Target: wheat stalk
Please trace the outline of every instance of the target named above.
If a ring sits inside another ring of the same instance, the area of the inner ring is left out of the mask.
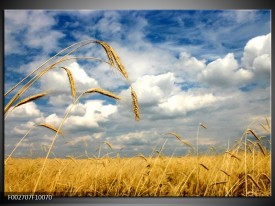
[[[265,177],[269,182],[270,183],[271,183],[271,179],[264,173],[260,174]]]
[[[24,94],[29,88],[45,74],[53,68],[58,64],[68,60],[74,59],[78,59],[78,57],[74,57],[65,59],[66,56],[68,56],[80,48],[88,44],[93,43],[98,43],[98,41],[86,40],[88,41],[83,41],[68,47],[57,54],[48,60],[40,66],[37,68],[26,77],[22,80],[10,90],[4,95],[6,95],[16,88],[16,87],[24,81],[29,76],[35,72],[55,57],[57,56],[71,47],[79,44],[84,43],[85,44],[81,45],[69,52],[61,58],[52,64],[41,71],[37,74],[18,91],[10,100],[6,105],[4,109],[4,113],[6,113],[10,108],[14,102],[18,100],[18,98]],[[84,57],[80,58],[79,56],[79,59],[90,59],[100,61],[112,65],[110,66],[114,66],[114,64],[111,64],[100,59],[89,57]],[[123,66],[124,70],[122,72],[127,73],[124,67]],[[122,65],[120,61],[121,60],[118,60],[120,65]],[[128,75],[126,77],[127,81],[128,79]],[[108,46],[106,43],[105,44]]]
[[[260,138],[258,136],[253,130],[249,129],[247,131],[251,133],[259,142],[260,140]]]
[[[266,154],[263,147],[262,146],[258,141],[257,144],[261,151],[264,156],[266,156]]]
[[[74,79],[72,74],[70,70],[64,67],[61,67],[66,71],[69,81],[71,90],[73,101],[75,100],[76,96],[76,88]]]
[[[210,185],[212,186],[217,185],[226,184],[228,182],[226,181],[222,181],[220,182],[216,182]]]
[[[204,124],[200,123],[200,126],[204,128],[204,129],[208,129],[207,128]]]
[[[128,78],[128,74],[126,70],[119,57],[113,48],[109,45],[102,41],[96,41],[96,43],[100,44],[104,49],[106,53],[108,58],[111,65],[115,67],[116,64],[117,68],[120,72],[125,78],[126,80],[130,80]]]
[[[27,103],[38,99],[42,97],[43,97],[49,93],[47,92],[44,92],[34,95],[28,97],[22,100],[13,107],[15,108],[19,106]]]
[[[135,156],[138,157],[139,157],[143,159],[148,162],[147,158],[143,155],[142,154],[138,154],[138,155]]]
[[[111,144],[107,141],[104,141],[105,144],[112,150],[113,150],[113,148]]]
[[[58,129],[53,126],[49,124],[43,123],[42,123],[37,126],[42,126],[50,129],[56,132],[61,135],[63,135],[62,131],[59,130],[58,132]]]
[[[247,174],[247,177],[249,177],[257,188],[260,190],[261,190],[260,186],[258,184],[250,174]]]
[[[108,44],[104,43],[106,42],[100,41],[96,41],[96,43],[100,44],[104,49],[106,53],[108,58],[111,65],[111,66],[115,66],[114,60],[113,57],[112,52],[111,52],[109,47]]]
[[[190,147],[194,150],[194,147],[192,145],[185,141],[183,139],[179,134],[172,132],[170,132],[166,133],[174,136],[181,142],[186,145]]]
[[[119,57],[111,46],[109,46],[110,48],[111,53],[112,53],[117,65],[119,70],[123,75],[126,79],[127,81],[128,79],[128,74],[126,70]]]
[[[221,171],[229,177],[230,177],[230,174],[225,171],[221,169],[219,170]]]
[[[269,129],[267,129],[261,122],[260,124],[264,130],[268,133],[270,132]]]
[[[9,94],[11,92],[16,88],[29,77],[48,63],[56,57],[60,55],[67,50],[75,46],[79,45],[81,45],[69,52],[60,59],[62,59],[71,54],[80,48],[87,45],[91,43],[95,43],[95,41],[93,40],[85,40],[71,45],[67,47],[60,51],[49,59],[43,63],[41,65],[31,72],[24,78],[14,86],[7,92],[6,91],[5,96]]]
[[[132,87],[131,85],[131,91],[132,103],[133,111],[135,115],[135,120],[138,121],[139,121],[140,117],[140,113],[139,108],[138,99],[136,94],[133,88]]]
[[[6,105],[4,109],[4,113],[5,113],[9,110],[13,103],[15,103],[20,97],[21,96],[32,86],[35,82],[45,74],[51,69],[53,68],[51,67],[49,67],[45,69],[40,72],[27,83],[14,95]]]
[[[89,93],[95,93],[93,92],[99,93],[106,96],[116,99],[120,99],[120,97],[106,90],[104,90],[100,88],[93,88],[84,92],[77,97],[73,105],[69,108],[64,117],[59,125],[59,126],[55,135],[52,141],[49,149],[47,154],[45,158],[41,169],[37,180],[33,190],[33,193],[35,193],[40,180],[46,164],[46,162],[49,156],[54,144],[60,131],[62,126],[64,125],[65,121],[66,120],[68,116],[71,112],[74,107],[76,102],[82,97],[82,95]]]
[[[201,163],[198,164],[201,165],[204,169],[209,170],[209,168],[205,165]]]
[[[15,147],[7,158],[6,157],[5,163],[5,165],[8,160],[9,159],[10,159],[12,155],[19,146],[20,144],[27,136],[32,130],[33,129],[37,126],[43,126],[50,129],[56,131],[57,133],[57,130],[52,126],[48,124],[42,124],[38,125],[33,125],[20,140],[16,145]]]
[[[104,90],[100,88],[91,88],[93,89],[88,89],[88,90],[84,92],[84,94],[93,93],[97,93],[113,98],[118,100],[122,99],[120,97],[106,90]]]
[[[224,152],[227,153],[232,157],[240,161],[241,161],[241,159],[235,155],[231,153],[228,151]]]
[[[77,165],[79,164],[76,162],[74,157],[67,155],[69,156],[65,156],[70,159]]]
[[[271,128],[270,124],[266,116],[265,120],[266,118],[266,122],[269,129]]]

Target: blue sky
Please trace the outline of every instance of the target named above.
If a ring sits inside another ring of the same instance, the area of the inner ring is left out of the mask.
[[[63,128],[64,138],[60,137],[55,145],[54,152],[56,156],[76,155],[98,155],[96,149],[101,145],[103,154],[110,152],[114,154],[122,148],[123,155],[150,154],[154,148],[165,144],[164,152],[168,155],[177,154],[186,154],[187,150],[174,139],[165,133],[172,131],[181,134],[183,138],[193,144],[196,143],[196,134],[199,123],[207,124],[208,130],[200,130],[200,147],[202,151],[212,146],[224,149],[240,137],[246,128],[253,127],[260,135],[266,135],[259,123],[270,117],[271,30],[270,21],[270,10],[218,10],[214,11],[194,10],[170,10],[100,11],[16,10],[5,10],[5,91],[9,89],[25,76],[63,48],[80,41],[94,39],[105,41],[116,50],[129,74],[129,78],[138,95],[141,113],[140,122],[135,122],[131,109],[131,102],[129,85],[120,74],[105,64],[89,61],[72,60],[61,64],[70,69],[75,79],[78,92],[94,87],[100,87],[120,95],[123,99],[117,102],[98,95],[83,98],[76,107]],[[60,70],[53,70],[46,75],[27,92],[25,96],[49,90],[54,92],[42,99],[17,108],[8,114],[5,120],[5,150],[7,155],[19,140],[33,125],[45,122],[57,126],[71,103],[70,89],[66,73]],[[41,146],[48,146],[54,136],[50,131],[37,127],[29,135],[15,153],[16,156],[27,156],[32,150],[33,156],[44,156]],[[74,56],[90,56],[108,60],[103,49],[93,44],[79,50]],[[103,141],[109,141],[113,146],[115,151],[109,151]],[[12,93],[6,97],[7,101],[16,93]]]

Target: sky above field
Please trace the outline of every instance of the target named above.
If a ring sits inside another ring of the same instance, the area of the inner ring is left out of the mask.
[[[78,94],[94,87],[99,87],[121,96],[122,100],[117,101],[101,95],[85,95],[74,108],[62,128],[63,136],[58,136],[53,149],[52,157],[76,156],[89,157],[108,154],[115,155],[120,151],[122,155],[131,156],[141,153],[147,155],[163,147],[165,155],[183,155],[188,152],[188,148],[167,132],[174,132],[180,134],[182,138],[195,146],[198,128],[199,128],[199,150],[205,151],[212,146],[218,149],[224,150],[242,135],[246,128],[252,128],[260,135],[267,135],[259,123],[266,124],[265,117],[270,118],[270,105],[271,44],[270,11],[261,10],[175,11],[63,11],[53,10],[13,11],[8,9],[5,13],[5,58],[4,79],[5,91],[7,91],[28,74],[62,49],[75,43],[88,39],[104,41],[114,48],[129,74],[129,79],[138,96],[140,109],[140,120],[136,122],[133,114],[129,84],[120,73],[106,64],[88,60],[71,60],[58,65],[68,67],[73,74]],[[46,91],[50,91],[49,95],[21,106],[8,113],[5,119],[5,155],[9,154],[20,139],[32,128],[30,132],[14,153],[14,156],[44,156],[46,150],[53,139],[54,133],[46,128],[34,126],[44,122],[58,127],[64,116],[73,103],[67,73],[58,67],[47,73],[20,98]],[[70,56],[85,57],[93,57],[108,60],[103,48],[91,43]],[[12,92],[4,98],[6,103],[16,92]],[[113,146],[112,151],[104,141],[108,141]],[[207,129],[198,126],[201,122]]]

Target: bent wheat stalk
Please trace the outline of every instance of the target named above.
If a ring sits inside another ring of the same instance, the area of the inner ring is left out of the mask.
[[[89,44],[95,41],[93,40],[85,40],[71,45],[58,52],[58,53],[53,56],[39,66],[20,81],[8,91],[6,92],[4,96],[8,95],[11,92],[15,89],[23,82],[29,77],[48,63],[56,57],[58,56],[67,50],[68,50],[73,47],[80,44],[84,44],[82,45],[81,45],[76,48],[62,57],[63,58],[71,54],[80,48]]]
[[[15,107],[19,107],[19,106],[27,103],[38,99],[42,97],[43,97],[49,93],[47,92],[44,92],[34,95],[28,97],[22,100],[18,103],[15,105],[13,109],[17,108]]]
[[[84,94],[93,93],[99,93],[112,98],[116,99],[120,99],[120,97],[108,91],[104,90],[100,88],[93,88],[84,92],[77,97],[77,98],[66,113],[64,117],[59,125],[59,126],[53,139],[47,154],[45,158],[41,169],[37,180],[33,190],[33,194],[35,194],[38,185],[45,167],[47,159],[48,159],[49,155],[50,154],[54,144],[56,140],[60,130],[61,130],[61,128],[64,124],[69,115],[76,104],[75,104]]]
[[[16,145],[15,147],[7,158],[6,157],[5,164],[6,164],[9,159],[10,159],[12,155],[19,146],[21,143],[34,128],[38,126],[42,126],[52,130],[56,132],[58,131],[53,127],[53,126],[49,124],[42,123],[38,125],[33,125],[27,132],[20,140]],[[62,134],[61,130],[57,132],[59,132],[59,134]]]
[[[192,150],[195,150],[193,146],[189,143],[183,140],[183,139],[179,134],[172,132],[170,132],[166,133],[174,136],[179,140],[179,141],[188,146],[192,148]]]
[[[91,40],[87,40],[76,44],[74,44],[74,46],[80,44],[80,43],[84,43],[85,44],[81,45],[69,52],[65,55],[41,71],[29,80],[11,99],[7,104],[4,109],[4,113],[6,113],[15,102],[16,101],[37,81],[45,74],[57,65],[61,63],[62,62],[73,59],[85,59],[98,60],[98,61],[106,63],[118,69],[129,83],[128,74],[126,70],[122,64],[118,56],[112,47],[105,43],[104,44],[107,50],[108,51],[105,50],[109,58],[109,62],[104,61],[100,59],[91,57],[77,57],[65,58],[80,48],[88,44],[95,43],[102,45],[102,42],[98,41]],[[10,93],[12,91],[20,84],[33,74],[39,69],[43,67],[47,63],[59,54],[71,47],[68,47],[63,50],[37,68],[26,77],[5,94],[6,95]],[[110,60],[110,58],[112,59],[114,60]],[[115,62],[116,64],[113,63]]]
[[[111,144],[107,141],[104,141],[105,144],[112,150],[113,150],[113,148]]]
[[[131,87],[131,91],[132,103],[133,109],[135,116],[135,120],[138,121],[139,121],[140,117],[140,113],[139,108],[138,99],[136,94],[132,86]]]
[[[70,70],[64,67],[60,67],[62,68],[66,71],[69,81],[71,89],[72,97],[73,103],[76,97],[76,88],[74,79],[72,74]]]
[[[53,126],[49,124],[43,123],[42,123],[37,126],[40,126],[45,127],[52,130],[53,131],[58,132],[58,134],[63,135],[62,131],[58,130],[60,131],[56,130],[58,129]]]

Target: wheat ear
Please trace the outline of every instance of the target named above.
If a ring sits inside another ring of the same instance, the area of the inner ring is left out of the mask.
[[[256,133],[252,130],[250,129],[248,129],[248,133],[249,131],[259,142],[260,140],[260,139]]]
[[[74,79],[72,74],[70,70],[64,67],[62,67],[66,72],[68,77],[71,89],[72,96],[73,100],[74,101],[76,97],[76,88]]]
[[[138,99],[136,94],[133,88],[132,87],[131,85],[131,91],[132,103],[133,111],[135,115],[135,120],[138,121],[139,121],[140,117],[140,113],[139,108]]]
[[[49,93],[47,92],[44,92],[34,95],[28,97],[24,99],[17,103],[14,107],[15,108],[19,106],[27,103],[38,99],[42,97],[43,97]]]
[[[40,123],[42,124],[39,124],[39,126],[42,126],[52,130],[56,132],[57,132],[59,133],[57,134],[63,135],[62,131],[59,130],[59,132],[58,129],[53,126],[49,124],[44,123]]]
[[[112,150],[113,150],[113,148],[111,144],[107,141],[104,141],[105,144]]]
[[[113,98],[118,100],[122,99],[120,97],[114,94],[113,93],[106,90],[104,90],[100,88],[93,88],[91,89],[90,89],[84,92],[84,94],[91,93],[97,93]]]
[[[185,141],[183,139],[179,134],[172,132],[170,132],[166,133],[174,136],[181,142],[186,145],[190,147],[194,150],[194,147],[192,145]]]

